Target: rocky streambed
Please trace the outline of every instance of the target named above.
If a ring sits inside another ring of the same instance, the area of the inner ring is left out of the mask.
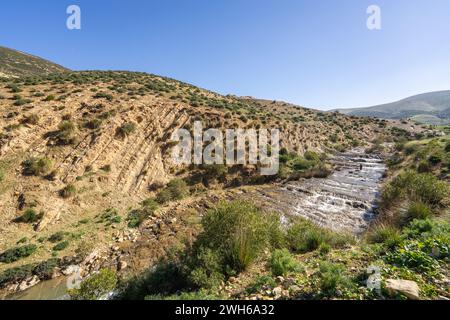
[[[260,190],[259,195],[268,206],[287,215],[300,216],[310,220],[319,225],[338,231],[347,231],[357,234],[361,233],[367,228],[368,224],[374,217],[374,211],[376,207],[376,201],[379,194],[380,186],[386,167],[381,157],[373,154],[365,154],[363,149],[358,148],[348,152],[336,154],[331,161],[335,168],[334,173],[325,179],[314,178],[288,182],[280,187]]]

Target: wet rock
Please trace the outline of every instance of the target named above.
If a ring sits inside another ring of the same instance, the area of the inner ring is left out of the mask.
[[[20,291],[23,291],[35,285],[40,282],[40,281],[39,277],[35,275],[36,276],[34,276],[23,281],[22,281],[18,287],[19,292]]]
[[[66,276],[71,275],[77,272],[81,272],[81,268],[77,265],[70,265],[65,268],[61,270],[61,273]]]

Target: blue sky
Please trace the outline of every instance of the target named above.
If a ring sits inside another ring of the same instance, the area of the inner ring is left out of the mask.
[[[318,109],[367,106],[392,101],[423,92],[450,89],[450,1],[446,0],[241,0],[50,0],[34,1],[14,0],[0,3],[0,44],[43,57],[75,70],[98,69],[143,71],[171,77],[225,94],[249,95],[262,98],[283,100]],[[366,8],[372,4],[380,5],[382,16],[382,30],[370,32],[366,27]],[[70,31],[66,27],[66,7],[71,4],[80,5],[82,13],[82,29]]]

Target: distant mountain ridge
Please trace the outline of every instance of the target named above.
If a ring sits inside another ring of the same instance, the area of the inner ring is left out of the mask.
[[[7,78],[16,78],[24,76],[42,75],[69,71],[70,70],[47,60],[25,53],[15,50],[0,46],[0,77]]]
[[[441,125],[450,123],[450,90],[420,94],[396,102],[385,104],[364,108],[340,109],[332,110],[348,115],[376,117],[386,119],[398,119],[409,118],[418,122],[428,124]]]

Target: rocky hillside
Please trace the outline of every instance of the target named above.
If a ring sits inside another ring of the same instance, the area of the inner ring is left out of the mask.
[[[387,119],[402,119],[409,118],[420,123],[439,125],[444,125],[450,123],[450,91],[440,91],[438,92],[432,92],[414,96],[395,102],[366,108],[344,109],[339,109],[338,111],[344,114],[350,115],[376,117]]]
[[[322,153],[367,144],[378,135],[388,131],[384,122],[319,112],[280,102],[223,96],[173,80],[142,73],[112,72],[74,72],[54,75],[3,81],[0,88],[0,165],[2,181],[0,188],[0,212],[3,223],[0,228],[0,249],[7,249],[23,238],[36,239],[88,219],[92,220],[106,209],[114,208],[123,216],[130,207],[151,196],[166,183],[175,177],[187,177],[196,169],[177,167],[170,160],[171,142],[169,138],[175,128],[192,128],[193,120],[203,120],[205,127],[222,128],[258,128],[262,126],[281,129],[281,144],[284,149],[300,154],[312,150]],[[31,223],[18,223],[16,219],[30,208],[42,216]],[[96,232],[97,225],[92,222],[80,225],[86,235],[102,238],[103,234]],[[50,253],[47,248],[43,248],[42,257]],[[247,167],[247,175],[256,169]]]
[[[32,55],[0,46],[0,77],[13,78],[27,76],[40,75],[52,73],[69,71],[67,69],[54,63]]]

